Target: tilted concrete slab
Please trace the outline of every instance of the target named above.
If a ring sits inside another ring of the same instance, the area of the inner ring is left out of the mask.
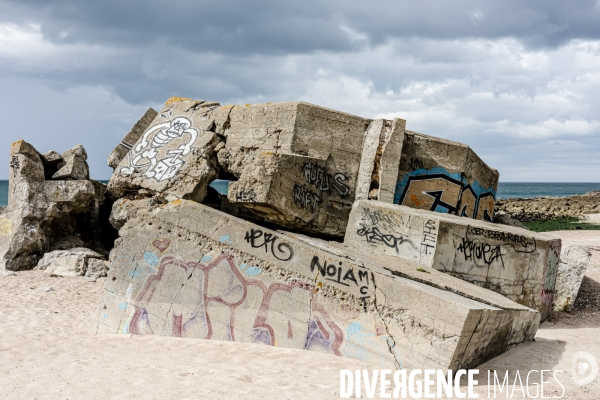
[[[405,131],[394,199],[394,203],[414,208],[458,215],[492,222],[499,175],[498,171],[487,166],[467,145],[410,131]]]
[[[543,321],[551,312],[561,247],[560,239],[518,228],[444,214],[423,211],[401,206],[371,201],[359,201],[353,207],[344,242],[348,246],[391,257],[414,261],[452,275],[501,294],[518,303],[539,310]]]
[[[149,108],[145,113],[112,151],[108,157],[107,164],[114,169],[113,170],[117,168],[122,159],[126,156],[157,116],[158,114],[153,108]]]
[[[145,334],[239,341],[310,350],[364,360],[381,367],[458,369],[473,367],[500,354],[521,341],[532,340],[539,323],[540,313],[504,299],[504,307],[498,307],[395,274],[377,265],[353,260],[190,201],[176,200],[140,213],[125,224],[111,254],[111,269],[96,314],[95,333]]]

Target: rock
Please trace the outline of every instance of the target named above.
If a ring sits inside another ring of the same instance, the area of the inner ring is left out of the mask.
[[[44,253],[81,246],[91,247],[107,254],[115,238],[111,236],[112,228],[108,223],[108,211],[102,219],[105,185],[99,182],[89,180],[71,181],[45,181],[46,172],[43,158],[31,145],[23,141],[16,141],[11,148],[11,172],[9,176],[9,198],[8,206],[0,210],[0,268],[11,270],[31,269],[37,265]],[[85,151],[82,146],[77,146],[66,154],[73,157],[85,157]],[[56,160],[56,156],[49,152],[44,158]],[[101,222],[105,219],[107,227]]]
[[[7,276],[14,276],[16,275],[14,271],[7,270],[3,269],[0,269],[0,276],[6,277]]]
[[[44,292],[49,292],[53,291],[53,288],[51,286],[47,286],[45,287],[41,287],[37,290]]]
[[[103,262],[103,256],[89,249],[83,248],[76,248],[68,250],[60,250],[46,253],[34,269],[37,270],[43,270],[48,274],[52,276],[59,276],[63,277],[72,276],[80,276],[85,275],[87,270],[90,259],[97,259]],[[90,273],[93,275],[102,269],[99,263],[93,262],[94,271]]]
[[[494,218],[494,223],[516,227],[523,229],[529,229],[524,225],[517,219],[511,217],[510,215],[503,211],[499,211],[495,213]]]
[[[471,285],[434,270],[427,274],[417,271],[422,265],[403,260],[395,261],[428,278],[417,279],[394,274],[385,265],[368,258],[360,259],[326,250],[191,201],[176,200],[127,221],[120,231],[120,237],[111,253],[112,266],[95,314],[95,333],[155,335],[237,341],[316,351],[375,363],[381,368],[427,368],[451,369],[472,368],[525,341],[532,340],[539,325],[540,314],[488,290]],[[453,290],[457,285],[466,293],[458,293]]]
[[[563,243],[560,259],[555,290],[556,290],[553,307],[555,311],[571,311],[576,299],[587,267],[590,262],[591,257],[591,253],[587,246],[569,243],[568,241]]]
[[[86,160],[87,158],[87,154],[83,146],[78,144],[74,147],[63,152],[62,156],[65,164],[52,176],[52,179],[65,179],[84,180],[89,179],[89,168]]]
[[[110,263],[101,259],[92,258],[88,260],[88,262],[85,277],[90,280],[95,280],[101,277],[106,277],[109,270]]]
[[[130,219],[135,218],[139,210],[147,210],[153,206],[166,203],[159,197],[153,197],[155,198],[133,199],[122,198],[114,202],[109,219],[110,224],[116,229],[118,230]]]
[[[551,313],[561,246],[561,239],[517,228],[440,213],[435,213],[374,201],[362,200],[354,204],[344,240],[346,246],[360,251],[384,257],[390,269],[394,270],[394,259],[410,260],[449,274],[478,286],[484,287],[500,294],[519,304],[538,310],[543,322]]]
[[[113,150],[108,157],[108,165],[115,170],[121,161],[138,141],[141,136],[148,128],[154,119],[157,117],[158,113],[150,107],[146,112],[122,140]]]

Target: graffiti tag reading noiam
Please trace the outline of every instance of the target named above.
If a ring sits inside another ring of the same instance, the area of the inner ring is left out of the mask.
[[[129,166],[123,167],[120,171],[124,176],[129,176],[137,169],[147,168],[145,175],[148,178],[152,178],[159,182],[172,178],[186,162],[179,157],[189,154],[191,151],[191,147],[198,137],[198,131],[191,127],[191,121],[184,117],[177,117],[171,121],[155,125],[149,128],[143,135],[140,142],[135,146],[129,156],[130,162]],[[159,160],[157,158],[159,149],[169,145],[174,139],[185,138],[186,133],[190,139],[180,145],[176,149],[166,150],[166,157]],[[150,136],[155,133],[154,137],[150,141]]]

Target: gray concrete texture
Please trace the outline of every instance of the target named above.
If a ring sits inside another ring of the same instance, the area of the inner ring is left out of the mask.
[[[410,260],[446,273],[501,294],[513,301],[540,311],[542,322],[551,313],[561,249],[561,239],[518,228],[444,214],[424,211],[402,206],[372,201],[358,201],[353,208],[344,241],[347,246],[392,258]]]
[[[89,180],[45,180],[58,165],[55,163],[65,158],[86,157],[85,150],[79,145],[57,157],[53,152],[48,152],[43,158],[32,145],[20,139],[11,145],[8,206],[0,212],[0,269],[17,270],[34,268],[45,252],[56,249],[80,247],[84,244],[75,232],[78,220],[85,216],[89,220],[97,220],[101,204],[104,198],[104,185],[98,182]]]
[[[405,131],[406,120],[368,119],[301,102],[268,103],[251,105],[221,106],[217,103],[172,97],[117,167],[107,188],[112,198],[117,199],[142,188],[170,200],[180,198],[201,202],[206,197],[208,184],[219,176],[231,179],[228,195],[229,202],[251,210],[260,217],[289,229],[338,237],[343,236],[352,204],[357,199],[371,199],[435,211],[456,213],[478,219],[492,218],[498,174],[479,159],[467,145]]]
[[[371,262],[362,262],[237,218],[192,201],[175,200],[167,204],[141,210],[120,229],[120,236],[110,256],[111,268],[96,314],[94,333],[148,334],[221,340],[232,340],[316,351],[368,361],[382,368],[427,368],[454,369],[474,367],[524,341],[532,340],[540,321],[540,313],[470,284],[470,298],[430,283],[439,278],[458,281],[450,276],[429,274],[430,281],[407,278]],[[419,264],[398,260],[416,271]]]

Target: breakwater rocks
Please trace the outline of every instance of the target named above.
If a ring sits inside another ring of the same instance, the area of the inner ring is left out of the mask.
[[[570,217],[580,217],[586,214],[591,214],[600,213],[600,191],[594,191],[581,195],[577,195],[562,197],[549,197],[502,199],[496,200],[496,205],[495,212],[502,212],[522,222],[539,221]]]

